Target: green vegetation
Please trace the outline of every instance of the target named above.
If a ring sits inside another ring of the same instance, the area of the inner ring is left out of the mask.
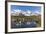
[[[37,16],[33,15],[34,16],[11,16],[11,19],[15,19],[15,21],[19,22],[21,20],[23,23],[23,17],[24,19],[24,23],[26,21],[30,21],[31,23],[32,20],[36,21],[38,27],[42,26],[41,25],[41,15]]]

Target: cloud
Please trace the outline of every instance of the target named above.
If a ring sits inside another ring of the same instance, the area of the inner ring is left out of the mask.
[[[18,9],[14,10],[14,8],[12,12],[13,14],[17,14],[21,13],[26,16],[30,16],[31,11],[27,10],[28,11],[23,11]]]
[[[39,11],[35,11],[31,14],[37,16],[41,14],[41,12]]]
[[[30,16],[32,12],[29,10],[27,10],[25,16]]]
[[[22,11],[22,15],[23,14],[26,16],[30,16],[31,15],[31,11],[29,10],[25,11]]]
[[[12,10],[15,12],[19,12],[20,13],[22,11],[18,9],[14,10],[16,9]]]
[[[21,11],[22,10],[17,9],[15,10],[14,8],[12,12],[11,10],[11,15],[16,16],[18,16]]]
[[[25,11],[17,9],[16,10],[12,9],[14,10],[11,12],[13,15],[18,15],[18,17],[20,13],[21,13],[26,16],[38,15],[41,13],[39,11],[35,11],[33,12],[29,10]]]
[[[32,11],[28,10],[27,12],[28,14],[32,13]]]
[[[40,14],[42,13],[40,11],[36,11],[33,13]]]

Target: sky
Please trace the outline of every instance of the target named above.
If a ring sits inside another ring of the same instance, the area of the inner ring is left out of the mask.
[[[41,11],[41,6],[21,6],[15,5],[11,5],[11,11],[16,12],[17,9],[18,13],[20,11],[25,11],[25,12],[29,11],[33,13],[37,12],[35,13],[40,13]]]

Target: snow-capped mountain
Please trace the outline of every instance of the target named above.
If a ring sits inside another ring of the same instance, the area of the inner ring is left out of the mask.
[[[11,10],[11,15],[14,16],[30,16],[35,15],[36,16],[40,15],[40,12],[38,11],[33,12],[28,10],[28,11],[16,10],[12,11]]]

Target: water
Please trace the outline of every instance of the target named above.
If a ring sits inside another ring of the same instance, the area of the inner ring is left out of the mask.
[[[30,28],[37,27],[37,26],[36,22],[28,22],[20,23],[12,22],[11,24],[11,28]]]

